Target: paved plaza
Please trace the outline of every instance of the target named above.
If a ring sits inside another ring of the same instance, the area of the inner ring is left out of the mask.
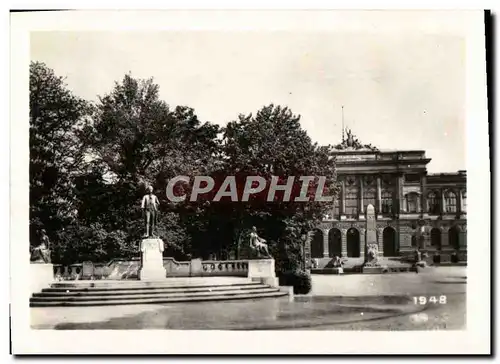
[[[32,327],[36,329],[191,329],[247,330],[303,329],[312,330],[405,330],[460,329],[465,327],[466,307],[466,267],[429,267],[418,273],[406,273],[375,275],[313,275],[313,289],[310,294],[291,298],[245,300],[216,302],[200,302],[175,304],[86,307],[31,308]],[[438,300],[445,295],[446,303],[432,302],[432,296]],[[424,304],[416,303],[422,296],[428,301]]]

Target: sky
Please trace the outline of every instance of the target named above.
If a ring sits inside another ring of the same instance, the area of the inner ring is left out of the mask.
[[[296,114],[301,114],[301,123],[313,140],[321,144],[336,144],[341,141],[342,117],[341,109],[344,105],[344,121],[363,144],[373,144],[380,149],[425,150],[427,157],[432,159],[428,166],[428,172],[455,172],[466,167],[465,134],[465,39],[452,34],[415,32],[376,34],[365,32],[227,31],[170,31],[66,32],[31,32],[31,60],[44,62],[60,76],[64,76],[69,89],[79,96],[92,101],[112,90],[114,83],[130,72],[136,78],[153,78],[160,87],[160,97],[171,106],[186,105],[194,108],[200,120],[224,125],[242,113],[247,114],[271,103],[287,106]]]

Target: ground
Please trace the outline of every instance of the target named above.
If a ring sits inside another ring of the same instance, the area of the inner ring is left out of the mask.
[[[313,275],[313,291],[307,295],[288,298],[156,305],[138,305],[128,306],[31,308],[32,327],[38,329],[167,329],[272,330],[284,329],[333,330],[401,330],[464,329],[466,322],[466,267],[429,267],[418,273],[405,273],[377,275]]]

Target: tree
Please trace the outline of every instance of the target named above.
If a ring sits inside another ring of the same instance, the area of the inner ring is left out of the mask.
[[[225,239],[224,245],[233,249],[238,236],[242,229],[255,225],[271,243],[271,249],[280,256],[282,261],[299,261],[301,253],[302,236],[321,220],[325,213],[333,209],[333,202],[322,202],[310,200],[309,202],[293,202],[294,197],[299,195],[302,183],[297,179],[301,176],[325,176],[327,182],[324,195],[336,196],[338,189],[335,184],[336,180],[335,161],[332,146],[320,146],[313,142],[300,125],[300,116],[295,115],[287,108],[270,104],[258,111],[255,115],[240,115],[238,120],[230,122],[224,130],[223,149],[224,162],[222,168],[225,175],[235,175],[240,182],[250,175],[262,176],[269,184],[272,176],[279,176],[282,184],[290,176],[296,176],[291,201],[283,201],[283,193],[278,192],[274,201],[270,202],[266,200],[268,189],[250,199],[248,202],[225,202],[215,203],[205,210],[205,216],[208,221],[210,236],[218,236]],[[217,226],[224,226],[232,233],[225,231],[224,238],[217,231]],[[317,179],[311,185],[309,195],[316,192]]]
[[[220,143],[217,139],[218,127],[207,122],[201,124],[193,109],[179,105],[172,110],[165,102],[159,99],[159,87],[152,79],[144,80],[135,79],[130,75],[126,75],[120,83],[116,82],[112,91],[100,98],[93,115],[93,123],[87,127],[84,134],[89,153],[92,157],[92,172],[79,182],[88,188],[87,193],[83,187],[80,196],[80,206],[81,216],[85,218],[86,224],[99,222],[108,229],[125,231],[131,240],[138,241],[143,232],[140,207],[139,203],[148,184],[155,186],[160,202],[161,210],[158,221],[158,233],[170,245],[187,252],[190,248],[190,240],[187,230],[185,214],[190,214],[198,207],[191,204],[173,204],[166,200],[165,188],[169,179],[178,175],[188,175],[207,174],[216,163]]]
[[[53,70],[47,67],[44,63],[32,62],[30,68],[30,163],[29,171],[30,185],[30,244],[38,245],[39,229],[45,229],[51,238],[67,224],[75,219],[74,179],[81,169],[84,159],[82,144],[79,135],[90,111],[89,104],[68,90],[63,78],[56,76]]]

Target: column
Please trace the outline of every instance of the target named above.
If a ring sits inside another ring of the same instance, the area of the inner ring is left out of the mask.
[[[397,174],[396,177],[396,182],[395,195],[396,209],[395,213],[398,215],[401,213],[402,209],[402,190],[403,180],[402,182],[403,177],[402,174]]]
[[[379,256],[384,256],[383,245],[383,228],[377,228],[377,238],[378,246]]]
[[[462,225],[460,230],[461,230],[459,234],[459,251],[458,253],[459,257],[459,261],[467,261],[467,227],[466,225]]]
[[[423,174],[421,178],[421,191],[422,195],[421,196],[421,211],[422,215],[425,214],[427,214],[427,191],[426,184],[427,186],[426,179],[426,174]]]
[[[448,231],[446,228],[441,231],[441,241],[442,247],[441,262],[448,262],[451,260],[450,251],[451,248],[449,244],[448,237]]]
[[[377,176],[377,195],[376,214],[378,215],[382,215],[382,206],[381,187],[381,180],[380,176]]]
[[[307,234],[306,240],[304,244],[304,249],[303,251],[304,255],[303,260],[304,258],[305,269],[310,271],[311,267],[311,242],[313,238],[314,232],[315,231],[309,231]]]
[[[359,179],[359,196],[358,201],[359,209],[358,214],[360,217],[364,217],[364,201],[363,197],[364,193],[364,189],[363,176],[360,176]]]
[[[465,250],[467,249],[467,227],[466,225],[462,225],[459,234],[459,249],[462,250],[462,249]]]
[[[425,225],[424,227],[423,234],[423,240],[424,248],[427,249],[431,248],[430,233],[432,226]]]
[[[329,253],[328,238],[329,229],[322,229],[323,235],[323,255],[326,259],[327,258],[329,257]]]
[[[462,191],[463,190],[459,189],[457,195],[457,215],[460,215],[462,212]]]
[[[399,235],[398,233],[399,238],[398,242],[400,251],[402,250],[405,251],[412,250],[412,231],[413,229],[406,223],[399,225]]]
[[[441,214],[444,214],[445,212],[445,190],[443,189],[441,189],[441,204],[440,208]]]
[[[346,195],[345,182],[343,179],[341,182],[341,194],[340,207],[339,205],[340,211],[340,215],[343,216],[345,215],[345,201]]]
[[[365,257],[366,241],[366,230],[365,228],[361,228],[359,229],[360,245],[360,257],[363,258]]]
[[[347,257],[347,229],[341,229],[341,253],[342,257]]]

